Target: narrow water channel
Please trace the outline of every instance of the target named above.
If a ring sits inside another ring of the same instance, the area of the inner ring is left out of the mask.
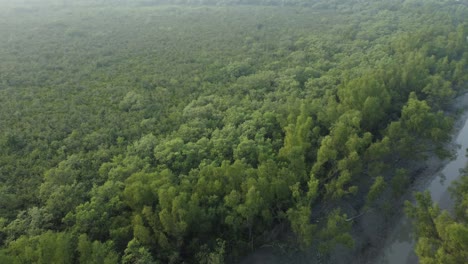
[[[425,189],[429,191],[434,202],[439,204],[442,209],[451,209],[453,204],[450,198],[448,188],[454,180],[460,177],[460,170],[464,168],[468,161],[466,153],[468,146],[468,119],[466,119],[464,125],[457,135],[456,142],[459,146],[456,153],[456,158],[448,163],[429,184]],[[417,263],[417,258],[414,253],[415,240],[412,234],[410,221],[404,216],[402,216],[389,236],[386,243],[382,254],[375,263],[402,264],[412,264]]]
[[[368,229],[366,235],[360,231],[364,242],[368,241],[371,247],[351,250],[341,247],[337,254],[329,261],[322,262],[321,258],[317,258],[316,249],[288,254],[286,250],[280,248],[270,247],[263,247],[248,256],[239,263],[244,264],[258,264],[262,263],[279,264],[339,263],[368,264],[414,264],[419,262],[414,252],[415,240],[412,234],[412,227],[409,219],[402,213],[401,218],[398,219],[389,226],[383,227],[379,225],[385,225],[385,220],[381,213],[376,212],[373,214],[365,215],[357,225],[361,225],[361,229]],[[433,164],[434,170],[430,169],[427,175],[419,175],[419,181],[411,188],[415,191],[421,191],[428,190],[431,194],[433,201],[439,204],[442,209],[451,209],[453,205],[448,188],[456,179],[460,177],[460,170],[464,168],[468,161],[466,154],[468,147],[468,92],[458,98],[454,104],[454,109],[465,112],[456,124],[457,135],[455,133],[453,142],[457,147],[455,152],[456,158],[450,161],[438,171],[437,164]],[[384,231],[387,227],[391,231]]]

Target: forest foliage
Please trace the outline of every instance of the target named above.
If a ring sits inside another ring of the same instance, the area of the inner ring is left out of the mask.
[[[181,1],[171,6],[162,1],[125,1],[111,8],[106,1],[53,2],[49,5],[6,4],[0,11],[0,184],[0,263],[212,263],[233,262],[254,249],[278,239],[273,230],[289,230],[296,246],[304,248],[317,244],[321,252],[329,252],[338,244],[353,246],[353,238],[348,232],[352,225],[350,207],[359,212],[379,205],[382,193],[389,192],[398,197],[410,181],[404,165],[434,152],[442,156],[449,154],[443,147],[450,137],[452,118],[446,111],[453,97],[467,87],[467,5],[453,1],[248,1],[208,1]]]
[[[421,264],[453,264],[465,262],[468,258],[468,253],[466,250],[468,247],[468,171],[466,168],[460,178],[452,185],[450,190],[454,204],[454,213],[450,213],[445,210],[441,210],[437,204],[434,204],[429,193],[427,192],[415,194],[417,204],[406,203],[405,209],[408,216],[413,220],[414,228],[414,232],[417,238],[417,242],[415,250]]]

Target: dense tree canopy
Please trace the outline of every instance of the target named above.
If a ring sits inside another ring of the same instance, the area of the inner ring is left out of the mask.
[[[465,262],[468,258],[468,254],[466,250],[468,247],[468,170],[466,170],[457,182],[453,185],[451,190],[453,198],[455,202],[455,214],[453,215],[446,211],[441,211],[437,204],[433,204],[430,194],[428,192],[416,194],[416,205],[407,202],[406,207],[407,214],[413,219],[416,235],[418,239],[415,251],[419,258],[420,263],[424,264],[461,263]]]
[[[232,262],[264,244],[280,239],[277,230],[292,237],[296,248],[315,247],[326,255],[338,244],[353,247],[353,237],[348,232],[353,223],[348,207],[360,212],[376,205],[382,193],[400,194],[409,183],[404,160],[417,160],[432,152],[446,155],[443,146],[449,139],[453,120],[445,110],[455,95],[462,92],[467,82],[467,5],[453,1],[309,1],[243,0],[159,1],[122,1],[111,8],[108,1],[53,1],[41,5],[36,2],[21,4],[5,0],[0,11],[0,191],[0,263],[213,263]],[[427,213],[421,209],[421,218],[437,218],[444,227],[443,236],[465,232],[464,227],[434,209]],[[417,249],[425,255],[429,249],[426,242]],[[428,208],[425,196],[420,196],[421,207]]]

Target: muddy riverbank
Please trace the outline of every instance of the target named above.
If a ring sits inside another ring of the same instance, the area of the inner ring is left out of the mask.
[[[411,224],[404,214],[402,203],[406,200],[412,201],[414,192],[429,190],[434,201],[438,203],[442,209],[450,208],[452,203],[447,189],[450,184],[460,176],[459,169],[464,168],[467,161],[466,154],[466,149],[468,146],[468,92],[455,99],[451,110],[455,113],[459,113],[455,122],[452,140],[449,144],[448,148],[454,150],[455,156],[453,160],[441,160],[434,156],[425,161],[422,168],[414,168],[418,172],[413,183],[407,191],[399,200],[394,202],[393,211],[393,215],[385,215],[381,212],[371,212],[356,222],[356,225],[360,225],[364,233],[364,238],[366,245],[362,248],[361,252],[353,252],[356,254],[346,254],[335,259],[333,263],[349,263],[350,257],[353,263],[383,263],[394,264],[417,263],[417,258],[413,251],[415,242],[412,236]],[[348,257],[348,262],[343,257]]]
[[[404,194],[398,198],[389,198],[386,209],[381,209],[372,210],[355,219],[351,233],[355,241],[355,247],[351,249],[339,246],[333,253],[330,258],[324,258],[318,255],[316,248],[302,252],[296,252],[285,245],[272,245],[258,249],[240,263],[245,264],[268,263],[274,264],[279,263],[283,264],[290,263],[298,264],[305,263],[351,263],[360,264],[367,263],[371,264],[376,263],[416,263],[417,259],[413,252],[414,241],[412,237],[411,226],[403,211],[403,204],[405,200],[413,200],[413,192],[422,191],[432,188],[439,190],[433,200],[441,204],[444,209],[451,203],[446,188],[459,175],[457,167],[464,161],[458,161],[449,172],[443,170],[455,160],[440,160],[434,154],[425,161],[413,163],[409,169],[412,173],[412,184]],[[464,155],[466,147],[462,149],[459,145],[461,138],[468,140],[468,92],[455,99],[450,110],[456,119],[452,139],[447,147],[455,152],[456,156]]]

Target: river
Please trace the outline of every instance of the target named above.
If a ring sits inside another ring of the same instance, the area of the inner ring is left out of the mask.
[[[418,263],[418,259],[414,253],[415,239],[413,235],[411,223],[401,210],[394,211],[394,216],[389,218],[383,213],[375,210],[355,220],[352,234],[357,244],[354,249],[347,249],[339,246],[328,261],[316,257],[316,248],[310,249],[303,252],[287,253],[285,249],[277,247],[260,248],[241,261],[242,264],[258,264],[262,263],[281,264],[335,263],[370,264],[410,264]],[[455,158],[446,163],[433,157],[426,163],[426,170],[418,174],[417,179],[405,195],[401,198],[401,202],[407,199],[411,200],[413,192],[428,190],[431,194],[433,201],[439,204],[440,208],[450,210],[453,205],[448,188],[460,175],[460,170],[465,167],[468,161],[466,154],[468,146],[468,92],[454,100],[452,111],[463,111],[463,115],[458,120],[455,125],[456,134],[450,146],[456,149]]]
[[[451,200],[448,188],[460,175],[460,170],[464,168],[468,161],[466,153],[468,146],[468,119],[465,119],[463,127],[458,133],[456,140],[456,143],[459,147],[456,153],[456,158],[448,163],[436,176],[425,189],[429,191],[434,202],[438,203],[441,209],[452,209],[453,203]],[[411,224],[408,218],[403,215],[387,238],[383,251],[375,263],[401,264],[408,263],[417,263],[417,258],[413,251],[415,243],[414,237],[411,234]]]

